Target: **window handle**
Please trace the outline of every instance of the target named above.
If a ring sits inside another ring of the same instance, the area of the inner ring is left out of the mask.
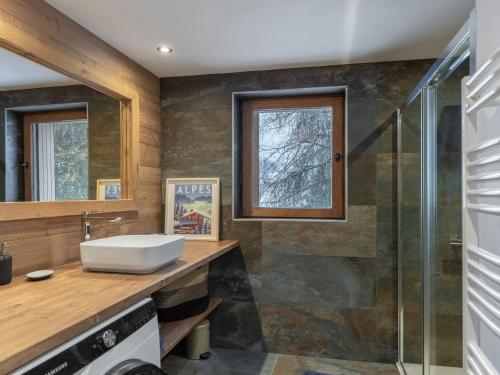
[[[342,161],[344,157],[344,155],[340,153],[336,153],[334,156],[335,161],[338,162]]]

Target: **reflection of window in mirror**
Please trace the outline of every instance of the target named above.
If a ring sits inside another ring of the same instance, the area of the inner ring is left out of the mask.
[[[121,125],[119,100],[102,93],[60,73],[38,64],[7,50],[0,48],[0,202],[72,200],[96,200],[97,180],[120,180],[120,135]]]
[[[62,200],[88,200],[88,167],[89,163],[88,138],[88,125],[86,108],[80,110],[56,111],[34,114],[25,114],[24,119],[24,138],[25,200],[45,201]]]

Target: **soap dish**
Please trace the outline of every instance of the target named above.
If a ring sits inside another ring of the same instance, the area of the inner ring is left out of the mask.
[[[34,271],[27,274],[26,276],[28,280],[34,281],[43,280],[49,278],[53,275],[54,271],[52,270],[37,270],[39,271]]]

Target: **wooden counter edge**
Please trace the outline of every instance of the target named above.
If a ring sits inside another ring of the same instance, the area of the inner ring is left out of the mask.
[[[55,331],[53,335],[47,337],[27,349],[23,349],[11,356],[4,358],[0,364],[0,374],[7,374],[19,368],[76,336],[82,333],[103,321],[109,318],[137,302],[149,296],[156,291],[215,259],[236,248],[240,245],[238,240],[223,240],[218,242],[222,245],[209,256],[201,257],[197,260],[182,266],[173,274],[167,275],[163,278],[143,289],[135,291],[121,300],[114,302],[104,309],[96,312],[90,317],[77,321],[71,326],[59,331]],[[13,280],[12,287],[15,287],[19,280],[25,278],[25,276],[16,276]],[[79,264],[79,262],[72,262],[56,268],[54,270],[63,269],[71,265]],[[156,272],[161,273],[165,269]],[[196,241],[197,244],[201,242]]]

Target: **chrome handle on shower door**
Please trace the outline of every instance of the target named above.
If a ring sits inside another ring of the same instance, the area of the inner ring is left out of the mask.
[[[462,247],[462,238],[460,235],[452,234],[449,237],[449,246],[454,247]]]

